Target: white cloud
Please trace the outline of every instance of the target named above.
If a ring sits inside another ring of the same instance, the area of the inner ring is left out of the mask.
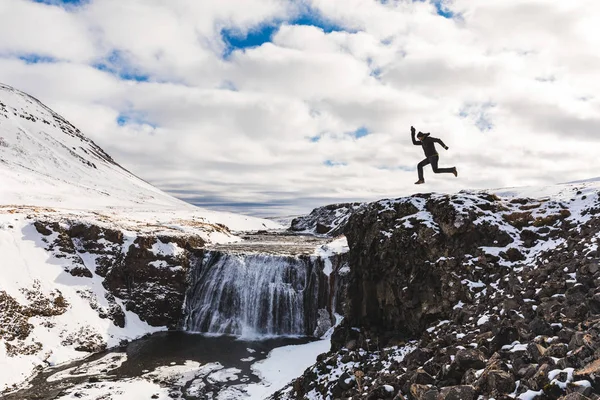
[[[40,3],[20,0],[3,0],[0,4],[0,55],[16,55],[37,54],[62,60],[82,62],[88,61],[95,56],[94,41],[89,28],[83,20],[61,8]]]
[[[0,5],[0,61],[0,79],[39,98],[78,126],[126,167],[147,180],[188,199],[277,204],[278,210],[301,211],[329,201],[401,196],[414,192],[415,167],[423,152],[410,142],[410,125],[444,139],[451,151],[441,151],[441,166],[458,165],[460,177],[436,175],[426,169],[427,190],[441,191],[526,184],[546,184],[595,176],[600,123],[599,30],[600,5],[591,0],[556,2],[545,0],[457,0],[445,3],[457,17],[451,20],[438,15],[431,2],[352,0],[345,1],[309,0],[299,3],[280,0],[174,1],[94,0],[83,6],[68,9],[21,0],[5,0]],[[225,28],[241,37],[275,21],[279,24],[269,43],[232,52],[225,60],[222,56],[228,46],[219,33]],[[294,24],[296,15],[310,8],[325,25],[342,27],[348,31],[325,32],[319,27]],[[54,58],[57,62],[29,64],[16,57],[35,54]],[[349,134],[364,126],[370,134],[358,139]],[[119,74],[132,78],[148,77],[148,83],[120,79]],[[123,127],[117,123],[118,116],[130,118]],[[93,67],[103,63],[105,71]]]

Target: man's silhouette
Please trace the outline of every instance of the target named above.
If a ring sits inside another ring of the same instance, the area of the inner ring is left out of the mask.
[[[436,138],[430,137],[430,133],[424,133],[419,131],[417,135],[416,134],[418,140],[415,139],[415,128],[411,126],[411,136],[413,144],[422,146],[426,157],[426,158],[417,165],[419,180],[415,184],[424,184],[423,167],[431,163],[434,174],[435,173],[453,173],[456,177],[458,174],[456,167],[448,168],[438,168],[439,155],[435,147],[435,143],[440,144],[444,149],[448,150],[448,147],[440,139]]]

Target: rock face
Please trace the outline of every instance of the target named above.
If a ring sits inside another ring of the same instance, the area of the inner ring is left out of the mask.
[[[501,204],[491,196],[472,197],[473,206],[464,206],[462,198],[438,197],[425,195],[385,202],[374,203],[352,216],[344,229],[350,246],[349,260],[354,273],[348,299],[352,303],[348,323],[354,326],[368,326],[379,327],[407,337],[417,334],[434,321],[448,317],[456,304],[471,302],[473,295],[468,284],[464,284],[465,277],[456,274],[457,268],[466,264],[467,270],[472,269],[471,280],[475,286],[489,272],[499,275],[497,270],[484,271],[493,257],[483,252],[480,247],[506,247],[516,240],[503,229],[501,216],[497,214]]]
[[[40,343],[28,343],[27,339],[32,330],[36,327],[29,322],[29,318],[54,316],[63,314],[68,306],[68,304],[60,292],[56,291],[49,296],[45,296],[39,293],[37,285],[31,288],[22,290],[22,293],[30,303],[28,306],[23,306],[5,291],[0,291],[0,309],[3,311],[0,314],[0,337],[3,341],[8,355],[23,354],[29,355],[36,354],[41,348]]]
[[[170,328],[177,328],[182,316],[183,303],[187,286],[186,277],[191,265],[202,255],[201,250],[205,242],[200,238],[192,236],[139,236],[128,238],[119,230],[75,222],[64,221],[63,223],[38,221],[34,225],[39,233],[48,237],[48,250],[70,259],[68,272],[75,277],[92,278],[92,271],[104,279],[103,286],[110,292],[108,309],[100,307],[91,293],[81,293],[82,297],[88,296],[93,309],[97,311],[101,317],[109,318],[118,326],[124,327],[124,311],[115,301],[114,297],[121,299],[126,309],[134,312],[143,320],[154,326],[166,326]]]
[[[186,286],[186,273],[196,261],[199,249],[203,244],[202,239],[185,237],[138,237],[127,251],[126,255],[122,258],[117,257],[117,262],[107,269],[104,285],[114,295],[125,300],[126,308],[134,312],[150,324],[156,326],[166,325],[171,328],[175,328],[182,317],[182,309]]]
[[[368,204],[355,211],[342,228],[348,240],[350,272],[345,320],[332,337],[332,349],[290,386],[274,395],[274,399],[329,398],[375,399],[386,398],[403,399],[541,399],[578,398],[600,399],[598,368],[600,361],[600,280],[598,246],[600,239],[600,197],[596,186],[564,186],[555,199],[502,198],[486,193],[462,193],[453,196],[423,195]]]
[[[317,208],[312,211],[309,215],[296,218],[292,220],[290,230],[296,232],[302,232],[322,235],[326,234],[330,236],[336,236],[342,233],[345,225],[352,214],[364,206],[362,203],[340,203]]]

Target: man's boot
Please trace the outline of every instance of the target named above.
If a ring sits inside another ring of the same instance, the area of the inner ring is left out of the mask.
[[[456,178],[458,175],[457,169],[455,166],[453,169],[453,173]]]
[[[420,184],[424,184],[426,182],[422,179],[420,179],[416,182],[415,183],[416,185]]]

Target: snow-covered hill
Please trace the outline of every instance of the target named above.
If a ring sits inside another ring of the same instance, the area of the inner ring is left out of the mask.
[[[78,207],[83,206],[80,198],[85,197],[85,208],[93,208],[112,206],[139,205],[141,204],[166,207],[185,207],[184,203],[164,193],[125,170],[98,146],[62,117],[31,96],[0,83],[0,168],[2,179],[2,189],[0,193],[0,204],[7,204]]]
[[[205,223],[226,225],[230,230],[254,230],[279,227],[276,222],[227,213],[212,212],[195,207],[163,192],[124,169],[98,146],[70,123],[36,99],[7,85],[0,84],[0,205],[47,207],[58,209],[93,211],[112,216],[125,216],[126,220],[139,219],[141,223],[156,222],[157,217],[164,223],[170,219],[200,219]]]

